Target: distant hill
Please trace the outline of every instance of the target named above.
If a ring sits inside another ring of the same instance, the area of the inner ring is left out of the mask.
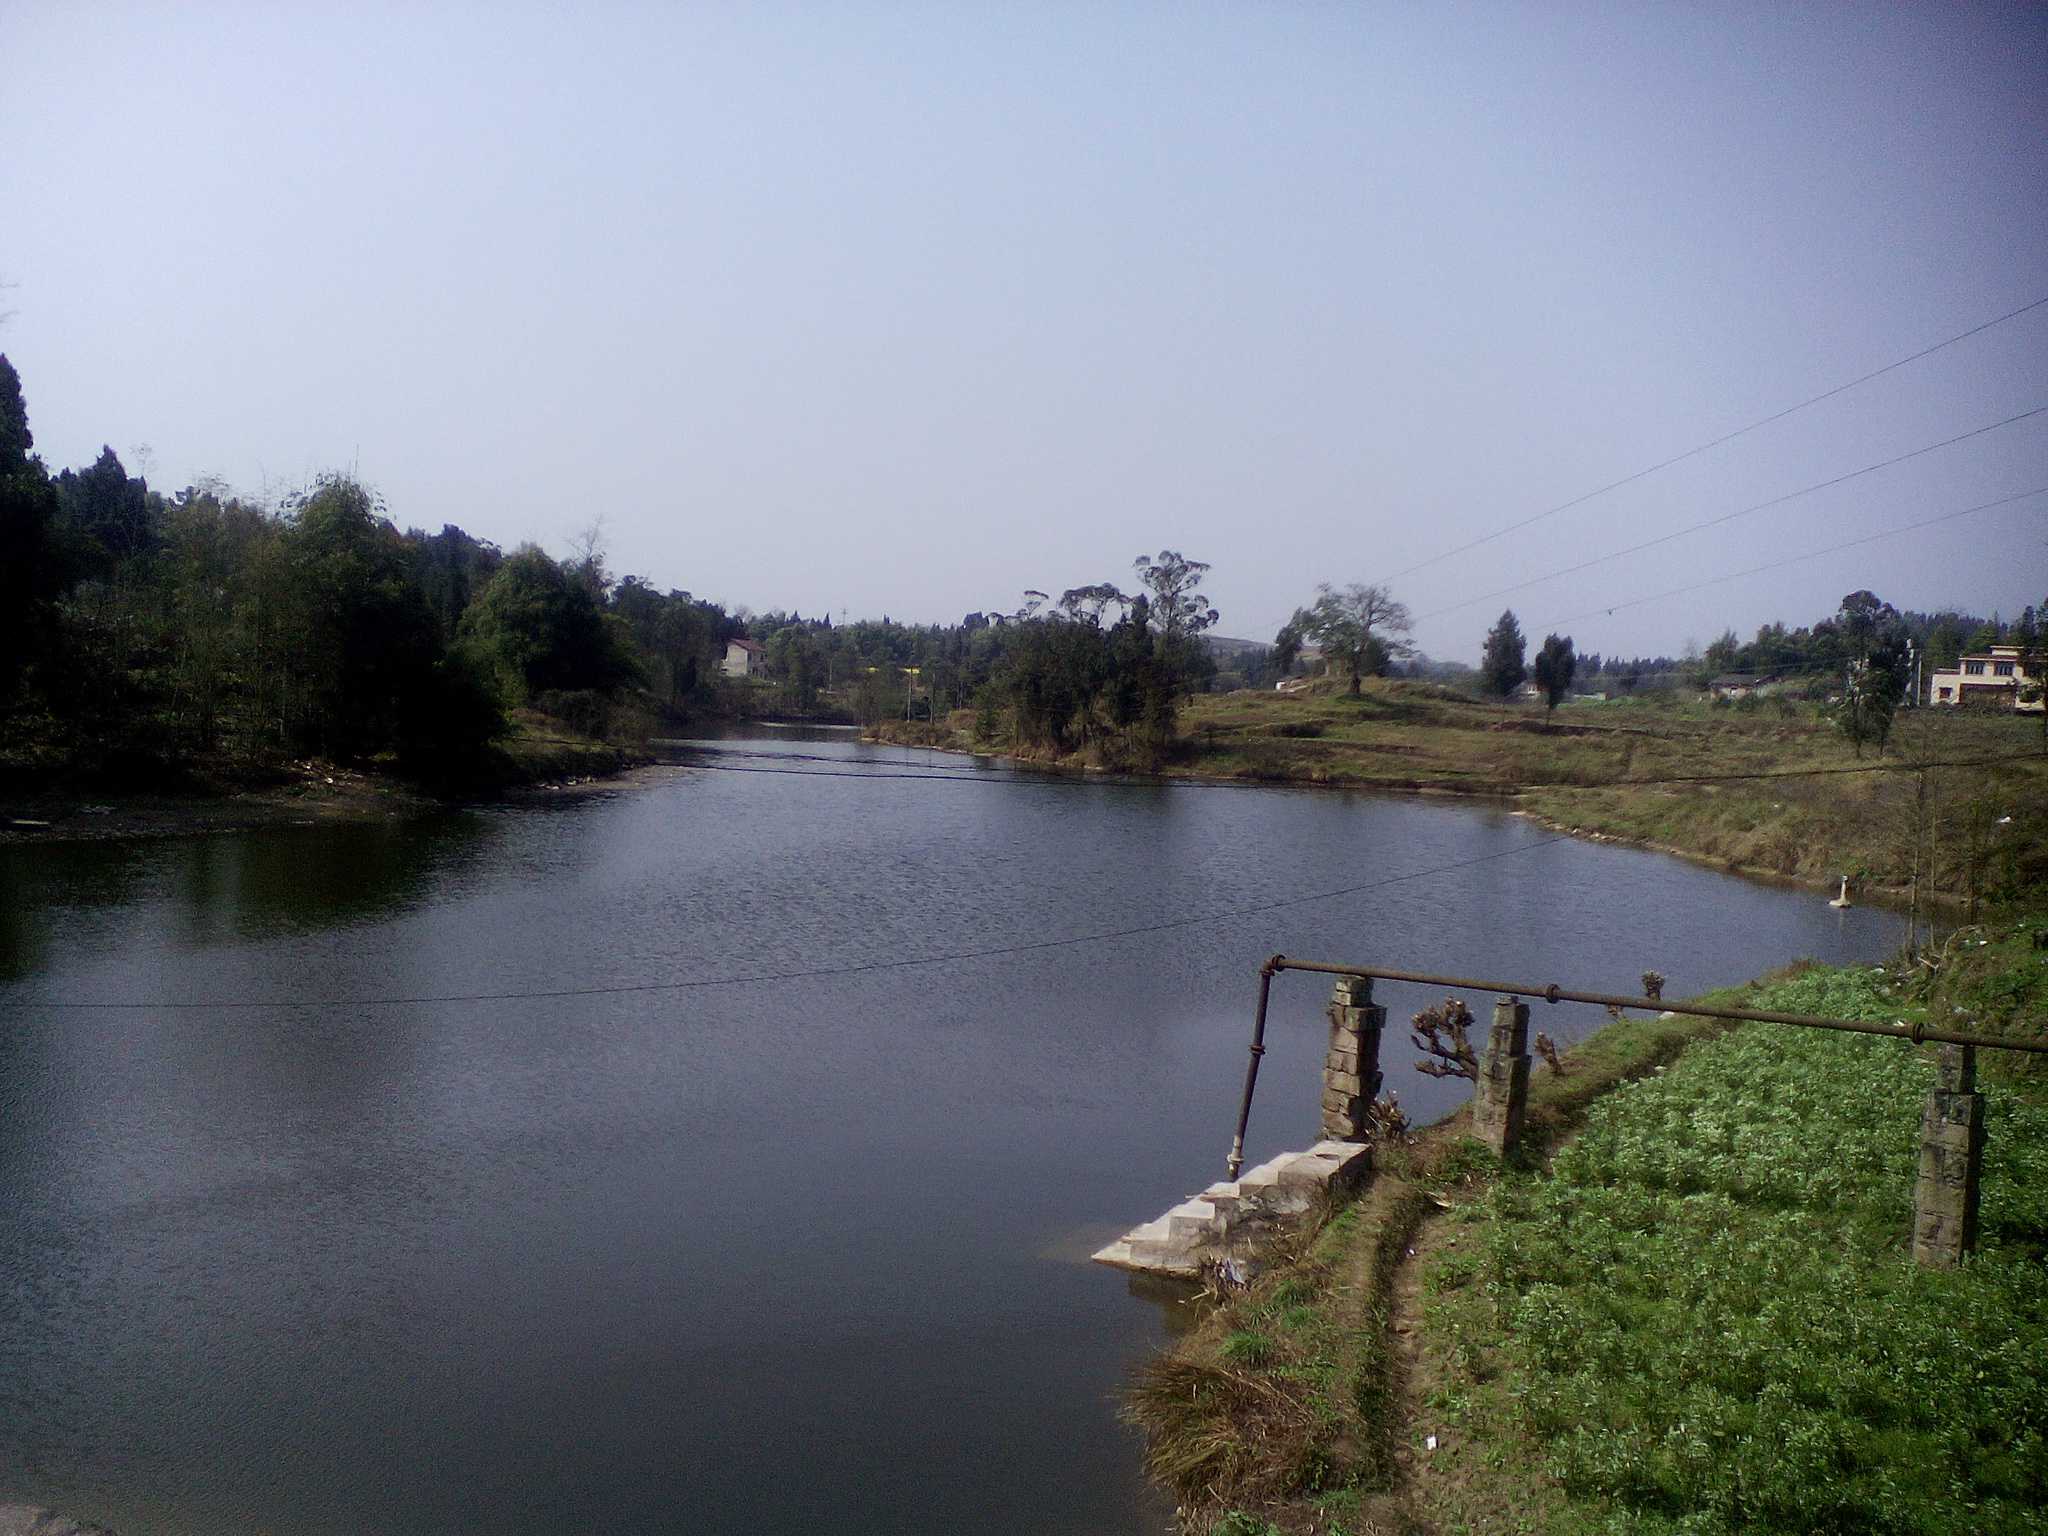
[[[1250,652],[1270,649],[1270,643],[1266,642],[1211,635],[1203,635],[1203,640],[1214,656],[1221,660],[1234,658]]]

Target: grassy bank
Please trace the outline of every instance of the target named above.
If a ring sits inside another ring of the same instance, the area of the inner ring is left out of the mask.
[[[1571,830],[1656,846],[1747,872],[1824,884],[1847,872],[1861,889],[1919,887],[1960,899],[2016,891],[2048,878],[2048,767],[2038,720],[1931,708],[1903,713],[1884,758],[1859,757],[1815,706],[1764,700],[1736,707],[1669,698],[1569,704],[1549,715],[1539,705],[1486,703],[1432,684],[1374,680],[1355,698],[1338,691],[1292,696],[1247,692],[1199,696],[1182,713],[1180,747],[1162,773],[1266,783],[1294,783],[1491,797]],[[1855,769],[1870,763],[2000,758],[1997,769],[1946,768],[1919,774],[1837,772],[1708,782],[1667,782],[1675,778]],[[937,725],[891,723],[880,737],[971,750],[973,716],[963,712]],[[1075,758],[1062,767],[1110,766]]]
[[[1907,1253],[1911,1189],[1930,1054],[1898,1042],[1710,1021],[1629,1019],[1600,1032],[1532,1082],[1532,1146],[1516,1167],[1500,1168],[1452,1120],[1387,1153],[1369,1191],[1248,1293],[1221,1303],[1177,1354],[1150,1370],[1132,1398],[1160,1475],[1180,1496],[1189,1530],[1234,1533],[1420,1531],[2048,1530],[2048,1383],[2037,1366],[2048,1343],[2048,1107],[2037,1078],[1991,1070],[1981,1253],[1954,1274],[1918,1271]],[[1776,1008],[1892,1019],[1995,995],[2037,1036],[2048,1008],[2048,958],[2016,970],[1953,963],[1947,977],[1813,969],[1730,994]],[[1979,953],[2034,956],[2029,922],[1983,933]]]
[[[512,712],[510,735],[494,745],[490,760],[477,782],[457,786],[458,794],[483,795],[515,788],[614,775],[650,759],[642,747],[628,742],[593,738],[564,727],[563,722],[525,710]]]

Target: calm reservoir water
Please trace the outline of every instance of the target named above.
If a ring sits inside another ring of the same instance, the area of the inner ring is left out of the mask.
[[[1273,951],[1628,990],[1651,965],[1682,995],[1800,957],[1874,959],[1899,939],[1900,919],[1646,854],[1566,840],[1485,809],[1307,791],[1052,783],[954,759],[781,733],[620,792],[385,827],[289,828],[200,839],[0,850],[0,1489],[139,1533],[1159,1532],[1170,1512],[1146,1490],[1113,1397],[1130,1363],[1163,1339],[1175,1315],[1085,1255],[1220,1174],[1243,1067],[1257,963]],[[1257,1159],[1313,1139],[1324,985],[1282,977],[1248,1150]],[[1455,1101],[1390,1044],[1389,1084],[1424,1115]],[[1538,1008],[1541,1026],[1568,1040],[1599,1022],[1594,1009]],[[1382,988],[1398,1019],[1430,1000],[1414,989]],[[1003,955],[902,968],[916,957],[997,948]],[[1133,928],[1154,931],[1060,947],[1014,947]],[[1377,891],[1270,905],[1397,878]]]

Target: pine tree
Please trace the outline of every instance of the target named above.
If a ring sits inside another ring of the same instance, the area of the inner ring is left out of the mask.
[[[1507,609],[1486,636],[1480,672],[1488,691],[1502,698],[1510,695],[1528,675],[1525,662],[1526,642],[1515,615]]]

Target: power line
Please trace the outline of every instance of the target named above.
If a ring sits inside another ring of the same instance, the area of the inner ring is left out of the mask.
[[[1821,490],[1827,489],[2044,414],[2048,406],[2040,406],[1940,441],[1682,528],[1631,546],[1436,609],[1417,617],[1418,623],[1603,564],[1775,507]]]
[[[1802,401],[1754,421],[1742,427],[1504,527],[1482,537],[1419,562],[1385,579],[1398,580],[1635,482],[1823,402],[2048,304],[2048,297],[2043,297]]]
[[[2048,493],[2048,486],[2030,490],[1896,527],[1814,551],[1678,587],[1659,594],[1631,599],[1563,618],[1549,620],[1534,627],[1548,630],[1583,619],[1611,615],[1623,609],[1658,601],[1858,547],[1908,532],[1915,531]]]
[[[1441,875],[1572,839],[1569,834],[1557,834],[1512,848],[1432,868],[1340,888],[1177,919],[1086,934],[929,955],[787,971],[544,990],[334,999],[243,1000],[77,1001],[32,998],[11,1002],[10,1007],[76,1010],[227,1010],[367,1007],[550,1000],[684,991],[761,983],[837,977],[1017,955],[1156,934],[1339,898]]]

